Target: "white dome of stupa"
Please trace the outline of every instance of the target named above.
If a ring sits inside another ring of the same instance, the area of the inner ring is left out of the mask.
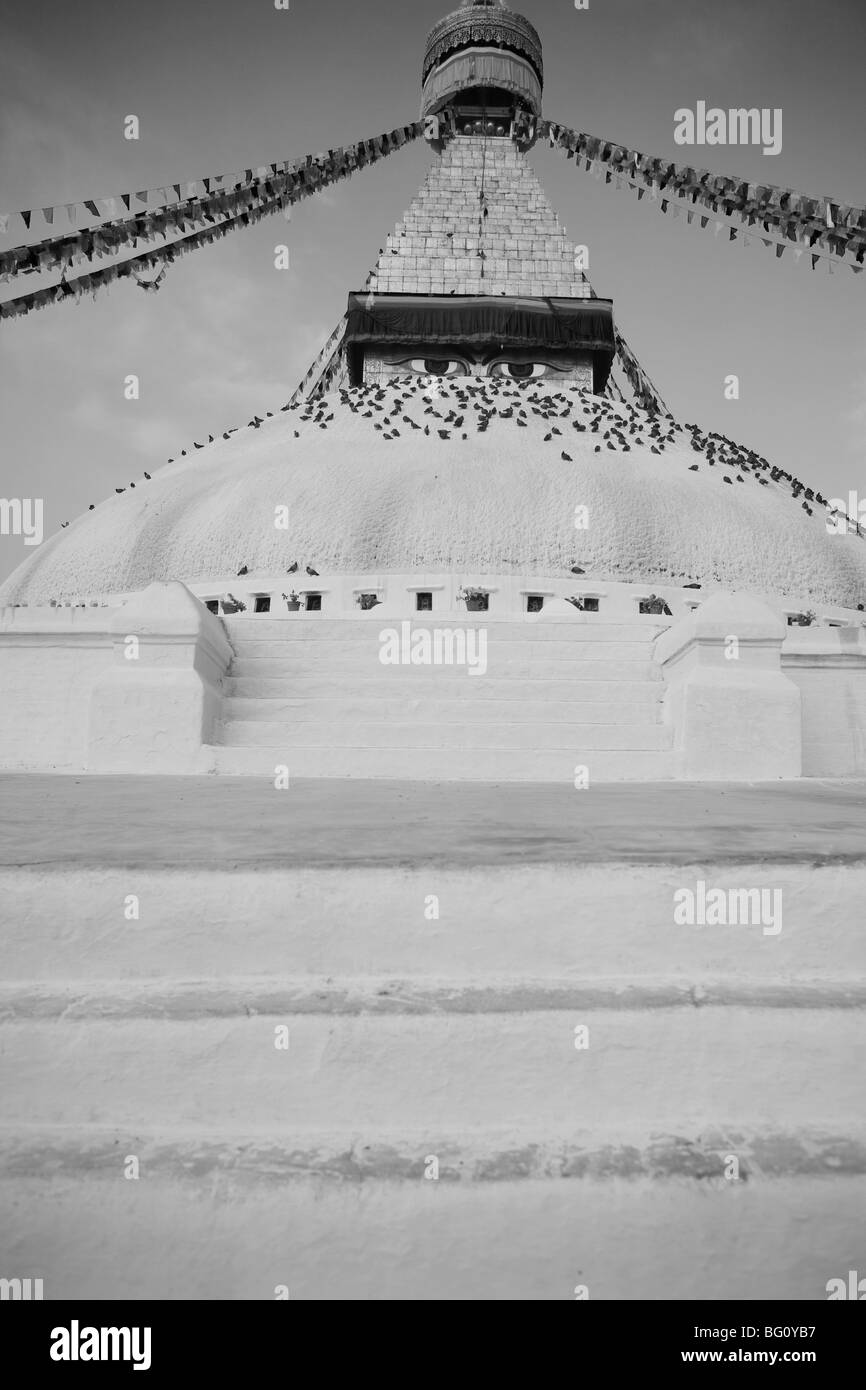
[[[179,458],[94,509],[41,545],[0,588],[0,604],[66,602],[138,590],[155,580],[178,579],[197,584],[247,568],[251,577],[283,574],[296,559],[322,574],[464,571],[556,577],[579,565],[587,575],[612,580],[707,584],[853,608],[866,598],[866,544],[859,535],[829,535],[826,508],[798,484],[743,447],[569,385],[464,376],[436,381],[405,377],[345,390],[270,416]],[[288,529],[275,526],[276,508],[289,506]],[[585,530],[574,525],[577,507],[587,508]]]

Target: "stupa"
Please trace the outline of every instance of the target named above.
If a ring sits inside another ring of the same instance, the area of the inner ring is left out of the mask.
[[[11,766],[253,772],[288,757],[309,775],[390,775],[561,779],[582,749],[594,753],[599,777],[837,774],[864,769],[862,696],[846,680],[864,654],[860,606],[866,594],[866,546],[858,531],[833,534],[821,494],[733,440],[678,423],[654,393],[626,403],[611,374],[620,339],[611,299],[597,297],[529,162],[542,107],[543,67],[540,37],[525,17],[486,0],[463,5],[432,28],[424,51],[421,112],[432,167],[363,287],[349,295],[344,327],[313,392],[187,449],[132,489],[121,490],[35,550],[0,589],[5,632],[48,631],[102,630],[106,647],[131,627],[159,647],[148,613],[149,586],[175,582],[224,620],[186,681],[186,746],[160,728],[177,695],[159,684],[119,654],[110,673],[76,660],[77,710],[51,715],[47,740],[24,699],[19,730],[2,757]],[[422,671],[384,672],[370,623],[465,623],[487,624],[490,673],[455,710],[448,675],[422,693]],[[356,651],[358,686],[340,666],[340,642],[359,638]],[[396,743],[388,748],[379,720],[385,674]],[[290,651],[317,656],[316,672],[281,662]],[[745,633],[736,662],[724,661],[721,640]],[[191,599],[180,622],[191,634],[201,620]],[[127,738],[122,711],[132,701],[140,721]],[[7,645],[6,661],[25,663],[33,653]],[[574,681],[564,719],[560,675]],[[29,679],[13,671],[9,685],[21,692]],[[333,638],[285,647],[284,638]],[[497,697],[488,707],[478,693],[483,685]],[[153,725],[165,754],[154,759]]]
[[[431,169],[302,391],[187,448],[44,543],[0,588],[0,770],[118,775],[1,776],[0,931],[2,938],[0,1221],[5,1237],[4,1287],[38,1280],[48,1299],[818,1300],[856,1271],[862,1253],[866,1150],[862,1129],[864,813],[857,775],[866,773],[866,547],[856,528],[834,526],[821,496],[748,448],[675,419],[627,349],[610,300],[598,297],[531,168],[544,88],[541,43],[531,23],[497,3],[464,4],[433,27],[424,54],[420,126],[430,146]],[[615,384],[625,356],[634,402]]]

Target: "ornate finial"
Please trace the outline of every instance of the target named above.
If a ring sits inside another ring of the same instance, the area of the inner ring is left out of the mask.
[[[540,115],[543,78],[542,42],[533,26],[526,18],[510,9],[500,0],[462,0],[461,5],[437,23],[428,35],[422,71],[422,116],[435,114],[449,102],[477,89],[501,92],[502,104],[508,104],[515,98],[535,115]]]

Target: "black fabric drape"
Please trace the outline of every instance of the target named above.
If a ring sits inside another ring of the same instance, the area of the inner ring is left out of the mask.
[[[371,295],[367,292],[349,295],[346,340],[348,345],[370,343],[477,344],[498,343],[514,346],[573,348],[606,352],[612,356],[615,350],[612,301],[600,299],[528,298],[482,296],[455,296]]]

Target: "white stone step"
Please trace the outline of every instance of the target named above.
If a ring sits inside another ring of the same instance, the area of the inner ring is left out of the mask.
[[[489,635],[489,640],[504,638],[560,645],[567,643],[629,642],[652,643],[663,629],[652,619],[631,623],[602,622],[596,615],[576,614],[573,622],[515,621],[489,620],[486,614],[476,614],[472,620],[462,616],[418,613],[411,618],[412,628],[467,628],[483,626]],[[371,628],[377,633],[381,627],[396,627],[399,632],[403,619],[385,618],[375,612],[349,619],[330,619],[325,617],[277,618],[266,616],[223,618],[223,622],[233,645],[247,641],[312,642],[340,640],[369,642]]]
[[[58,1300],[129,1300],[131,1321],[141,1300],[274,1300],[276,1285],[286,1286],[292,1302],[574,1301],[579,1284],[593,1301],[753,1302],[825,1300],[828,1275],[847,1275],[866,1244],[866,1177],[838,1166],[854,1146],[843,1139],[826,1154],[825,1171],[802,1168],[818,1146],[769,1131],[746,1150],[745,1181],[727,1182],[717,1176],[730,1150],[726,1133],[715,1128],[706,1139],[681,1126],[675,1136],[624,1134],[604,1144],[534,1134],[531,1142],[512,1132],[484,1146],[441,1134],[383,1135],[378,1143],[355,1132],[341,1143],[298,1140],[274,1129],[254,1135],[149,1134],[137,1128],[81,1133],[80,1129],[39,1130],[13,1145],[8,1181],[0,1189],[2,1225],[20,1268],[46,1277],[46,1296]],[[115,1155],[137,1154],[145,1181],[123,1182]],[[439,1156],[440,1181],[425,1180],[425,1156]],[[34,1175],[24,1195],[19,1171]]]
[[[285,745],[268,747],[211,745],[203,747],[201,771],[246,776],[260,776],[273,780],[276,768],[288,765],[291,778],[347,778],[431,781],[549,782],[573,786],[575,766],[588,766],[591,781],[651,781],[672,779],[675,773],[672,750],[639,751],[589,750],[578,747],[547,750],[409,748],[401,749],[351,748],[294,748],[287,751]]]
[[[570,668],[583,663],[627,661],[646,663],[652,659],[651,645],[644,642],[526,642],[514,637],[502,638],[488,634],[486,647],[488,668],[502,665],[533,666],[554,669],[560,664]],[[383,649],[378,629],[367,628],[367,637],[361,641],[355,638],[345,641],[337,635],[332,642],[287,643],[267,638],[262,640],[242,639],[233,641],[236,662],[264,659],[279,659],[306,666],[322,665],[344,670],[350,662],[353,667],[375,664],[381,666],[380,653]],[[469,651],[479,650],[470,646]]]
[[[456,674],[465,679],[468,675],[468,666],[437,666],[383,665],[378,658],[378,648],[356,653],[353,648],[327,649],[320,653],[317,645],[308,659],[306,649],[301,657],[286,658],[266,657],[239,657],[232,662],[230,673],[232,677],[251,676],[292,678],[295,674],[310,675],[318,673],[334,679],[386,675],[393,681],[410,681],[419,673],[434,677]],[[587,661],[562,656],[548,661],[543,651],[533,659],[520,659],[488,649],[487,669],[483,676],[471,677],[471,683],[480,683],[490,678],[518,680],[543,679],[610,681],[661,681],[661,672],[650,660],[601,658]]]
[[[297,1138],[305,1132],[518,1131],[524,1144],[538,1132],[563,1126],[602,1137],[618,1125],[674,1134],[707,1126],[845,1130],[862,1112],[862,1077],[866,1068],[866,1034],[860,1009],[732,1009],[554,1010],[510,1013],[358,1015],[278,1014],[208,1019],[81,1019],[0,1023],[5,1125],[106,1125],[165,1131],[180,1126],[228,1132],[285,1129]],[[588,1028],[588,1049],[575,1049],[577,1025]],[[288,1026],[288,1050],[275,1047],[276,1028]]]
[[[503,723],[486,720],[470,723],[381,720],[364,722],[347,718],[331,722],[308,717],[307,721],[270,723],[264,720],[230,720],[220,723],[218,742],[230,746],[283,747],[287,752],[292,749],[339,748],[395,752],[399,750],[464,750],[470,753],[483,750],[536,751],[551,749],[584,753],[596,750],[660,750],[672,747],[672,729],[659,724],[625,725],[618,722],[603,724],[535,724],[527,721]]]
[[[392,819],[370,816],[380,859],[361,838],[363,798],[353,798],[356,787],[325,789],[333,804],[332,834],[322,824],[323,788],[302,782],[279,794],[264,779],[262,790],[228,786],[218,800],[224,811],[206,812],[211,844],[218,844],[223,819],[248,821],[251,862],[238,867],[230,850],[224,862],[155,868],[148,849],[139,865],[69,866],[62,871],[5,868],[0,876],[0,913],[5,983],[77,986],[86,1003],[112,979],[130,990],[222,980],[253,1009],[264,990],[287,976],[324,984],[327,979],[392,981],[403,998],[408,987],[451,980],[466,1009],[472,1007],[472,993],[514,981],[527,983],[524,1007],[531,1007],[530,984],[570,985],[574,990],[616,985],[623,1007],[655,984],[694,991],[694,1004],[719,1005],[746,994],[758,1004],[789,989],[792,1002],[809,1003],[814,991],[863,980],[862,904],[866,897],[866,864],[781,861],[764,838],[755,863],[747,834],[741,846],[746,859],[712,865],[700,847],[712,843],[717,818],[695,806],[697,833],[687,854],[703,867],[683,864],[679,827],[643,841],[635,862],[545,861],[554,846],[550,818],[532,818],[539,801],[532,787],[520,789],[527,828],[525,847],[511,855],[516,833],[509,822],[496,836],[483,819],[488,795],[451,796],[452,788],[432,787],[422,809],[411,809],[401,789],[386,796],[408,819],[410,834],[394,845]],[[781,894],[784,926],[778,935],[765,935],[759,925],[700,927],[674,923],[675,892],[701,879],[726,893],[748,887]],[[267,815],[271,840],[295,850],[294,862],[252,859]],[[541,800],[562,797],[562,823],[568,826],[568,803],[594,793],[540,788]],[[140,922],[130,924],[122,910],[130,892],[140,899]],[[627,821],[618,833],[625,853],[633,854],[634,840]],[[439,899],[439,918],[429,921],[425,909],[431,892]],[[305,846],[316,843],[324,860],[310,866]],[[642,808],[652,808],[651,788],[634,792]],[[784,817],[785,832],[795,835],[799,819]],[[596,851],[599,841],[586,832],[578,840]],[[251,973],[262,979],[245,993]],[[609,823],[601,837],[611,844]]]
[[[379,703],[419,699],[477,705],[500,702],[504,705],[544,708],[562,702],[579,704],[592,703],[635,710],[658,706],[664,694],[664,685],[658,681],[598,681],[590,679],[516,678],[488,673],[483,677],[468,678],[465,671],[450,671],[446,668],[408,668],[402,681],[388,674],[332,677],[322,673],[309,673],[303,670],[282,675],[229,675],[224,682],[224,698],[315,700],[318,709],[322,700],[342,701],[356,698]]]
[[[288,728],[311,721],[372,722],[418,720],[420,724],[431,723],[506,724],[519,722],[528,726],[622,724],[630,727],[659,723],[661,706],[656,693],[658,687],[649,686],[650,699],[644,693],[630,698],[622,695],[611,701],[564,700],[472,699],[470,695],[445,697],[432,692],[422,696],[407,691],[396,698],[392,687],[388,696],[363,694],[352,691],[320,698],[293,698],[228,696],[223,703],[223,723],[262,721]]]

